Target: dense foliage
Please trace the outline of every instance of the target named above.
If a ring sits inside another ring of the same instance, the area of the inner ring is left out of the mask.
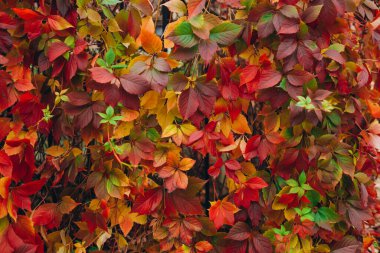
[[[333,252],[337,253],[376,252],[378,232],[374,227],[380,215],[380,206],[375,187],[380,165],[380,18],[379,3],[369,0],[199,0],[155,2],[148,0],[39,0],[7,0],[0,3],[0,246],[4,253],[19,252],[170,252],[197,253],[216,252],[285,253]],[[170,11],[170,21],[162,17],[162,10]]]

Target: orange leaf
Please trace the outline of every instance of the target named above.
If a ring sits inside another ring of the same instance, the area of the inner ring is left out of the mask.
[[[51,29],[58,31],[68,29],[73,27],[67,20],[60,16],[56,15],[50,15],[48,18],[48,22]]]
[[[366,100],[367,105],[369,110],[373,117],[378,118],[380,118],[380,105],[371,101],[372,100]]]
[[[246,117],[245,117],[241,114],[239,114],[239,115],[232,124],[232,128],[233,132],[237,133],[238,134],[246,134],[244,133],[250,134],[252,133],[250,127],[249,129],[248,123]]]
[[[232,203],[227,201],[227,197],[225,199],[212,202],[211,201],[211,206],[209,210],[210,219],[214,222],[216,228],[218,229],[225,224],[229,225],[233,225],[234,223],[234,215],[239,209]]]
[[[59,210],[62,214],[66,214],[70,213],[73,209],[79,205],[80,204],[76,202],[69,196],[64,196],[63,198],[62,196],[62,201],[58,206]]]
[[[195,160],[189,158],[185,158],[181,160],[179,164],[179,169],[183,171],[187,171],[191,169],[194,165],[195,164]]]
[[[187,3],[188,8],[188,12],[189,18],[191,18],[197,15],[202,12],[202,10],[205,6],[205,0],[189,0],[188,5]]]
[[[147,53],[152,54],[161,52],[162,48],[162,42],[161,40],[156,34],[145,31],[142,31],[140,38],[141,42],[143,48]]]

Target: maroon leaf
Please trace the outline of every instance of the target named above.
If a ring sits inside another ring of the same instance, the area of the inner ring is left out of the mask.
[[[141,195],[137,197],[132,208],[132,212],[137,212],[141,214],[149,214],[155,211],[155,210],[161,202],[163,197],[163,193],[161,188],[157,188],[155,189],[149,190],[144,193],[144,195]]]
[[[255,249],[256,252],[265,253],[272,253],[273,251],[272,245],[269,239],[259,234],[252,238],[253,245]]]
[[[296,86],[302,86],[306,83],[313,79],[314,77],[312,74],[306,71],[302,70],[292,70],[287,76],[288,81],[293,85]]]
[[[272,87],[279,83],[282,77],[280,73],[278,71],[270,69],[263,69],[261,73],[258,85],[258,89],[264,89]]]
[[[193,88],[189,88],[181,93],[178,100],[179,110],[184,119],[187,119],[193,115],[194,115],[197,110],[199,106],[199,102],[197,93]]]
[[[107,69],[100,67],[95,67],[90,69],[91,73],[91,78],[97,82],[102,83],[109,83],[116,78],[115,77],[111,72],[110,73]]]
[[[6,177],[11,177],[12,175],[12,170],[13,166],[12,162],[8,156],[4,151],[0,150],[0,174],[1,174]]]
[[[47,56],[50,62],[52,62],[57,58],[65,53],[70,50],[70,47],[68,46],[63,42],[59,41],[60,42],[54,42],[49,48],[47,52]]]
[[[346,61],[343,57],[339,52],[335,50],[330,49],[326,51],[325,54],[327,57],[341,64],[344,64]]]
[[[209,63],[214,55],[218,48],[218,46],[216,42],[209,40],[201,40],[199,46],[199,51],[201,56],[207,64],[208,63]]]
[[[147,80],[143,77],[139,75],[133,74],[126,74],[120,77],[120,82],[125,91],[126,91],[131,94],[140,95],[144,93],[150,89],[150,86]]]
[[[239,221],[231,228],[228,234],[225,238],[237,241],[241,241],[245,240],[249,238],[251,232],[249,227],[246,223]]]
[[[305,11],[302,16],[303,21],[306,23],[311,23],[317,20],[318,16],[319,16],[322,9],[323,5],[317,5],[313,6],[309,6]]]
[[[297,47],[297,43],[295,39],[291,38],[290,38],[283,40],[278,47],[277,56],[278,59],[282,59],[289,56],[294,53]]]
[[[273,24],[273,13],[269,12],[268,13],[264,13],[260,19],[257,25],[258,34],[259,38],[265,38],[271,34],[275,31],[275,28]]]

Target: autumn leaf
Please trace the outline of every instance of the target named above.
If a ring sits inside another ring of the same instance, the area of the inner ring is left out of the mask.
[[[191,169],[195,163],[195,160],[188,158],[179,159],[179,157],[177,154],[169,153],[167,157],[167,165],[160,169],[159,168],[158,175],[164,179],[164,183],[165,187],[168,191],[168,192],[172,192],[176,189],[186,189],[188,184],[188,178],[185,172]]]
[[[188,11],[189,17],[190,18],[191,18],[197,15],[202,11],[205,6],[206,1],[204,0],[189,0],[187,4]]]
[[[239,210],[235,205],[230,202],[228,202],[226,198],[225,199],[212,202],[211,201],[211,206],[209,210],[210,214],[210,218],[214,223],[216,228],[218,229],[225,224],[228,225],[233,225],[234,223],[234,214]]]

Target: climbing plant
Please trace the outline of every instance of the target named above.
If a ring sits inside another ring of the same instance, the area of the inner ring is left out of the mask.
[[[262,253],[281,252],[291,253],[330,252],[339,253],[376,252],[380,209],[375,186],[380,167],[380,11],[378,2],[369,0],[177,0],[161,1],[139,0],[9,0],[0,2],[0,247],[3,252],[68,252],[164,252],[193,253],[220,252]]]

